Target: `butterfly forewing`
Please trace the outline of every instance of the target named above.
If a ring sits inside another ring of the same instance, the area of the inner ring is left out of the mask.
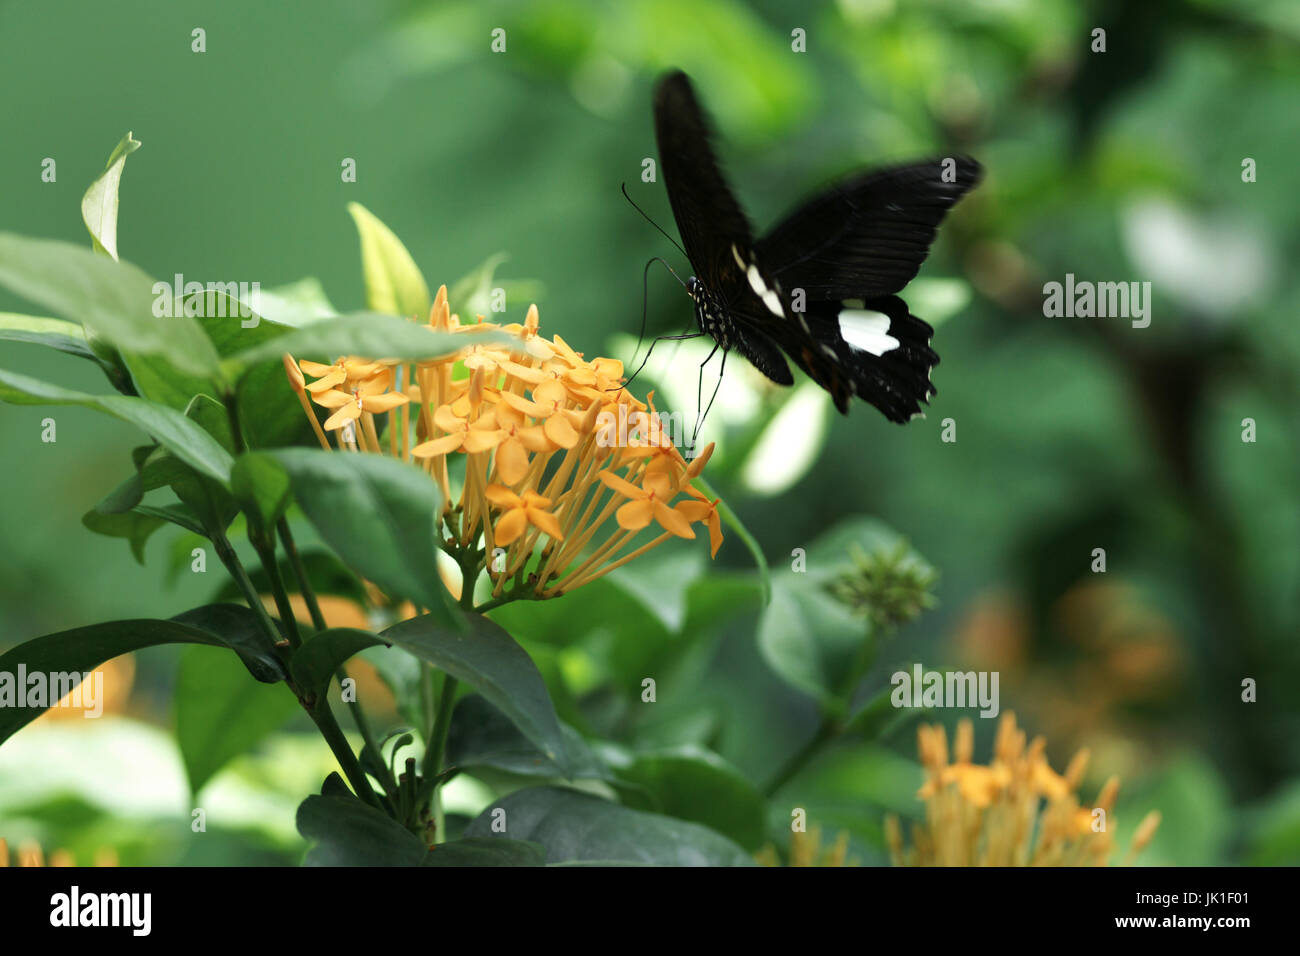
[[[654,101],[655,127],[661,170],[682,241],[696,274],[716,291],[721,285],[736,281],[738,274],[731,247],[747,249],[753,246],[752,231],[749,222],[723,177],[711,146],[712,132],[685,74],[679,71],[664,76],[657,85]]]
[[[835,184],[797,209],[759,240],[755,252],[767,271],[788,289],[802,288],[809,297],[820,300],[873,297],[898,292],[915,277],[935,238],[937,227],[950,208],[979,181],[980,165],[966,157],[939,159],[863,173]]]

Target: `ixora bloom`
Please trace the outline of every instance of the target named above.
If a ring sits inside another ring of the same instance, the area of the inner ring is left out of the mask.
[[[999,724],[992,762],[986,766],[972,763],[973,727],[969,718],[959,723],[950,764],[945,733],[941,725],[919,727],[919,753],[928,777],[917,795],[926,802],[925,820],[912,827],[912,847],[905,850],[898,819],[890,815],[885,821],[886,837],[894,865],[985,866],[1073,866],[1106,865],[1112,848],[1113,808],[1119,784],[1114,776],[1105,783],[1092,806],[1081,806],[1075,794],[1088,760],[1087,750],[1077,753],[1062,776],[1052,771],[1044,755],[1045,741],[1040,736],[1026,746],[1026,735],[1016,727],[1014,714],[1006,713]],[[1134,831],[1127,862],[1132,860],[1151,839],[1159,823],[1159,812],[1151,811]]]
[[[622,363],[605,357],[588,361],[557,335],[549,341],[540,335],[537,308],[531,305],[523,323],[501,326],[484,322],[464,326],[450,311],[445,286],[438,291],[426,328],[466,335],[466,345],[454,354],[415,363],[349,355],[328,366],[284,357],[287,376],[325,450],[389,454],[425,471],[443,492],[440,544],[473,579],[485,568],[493,581],[492,596],[483,606],[518,597],[550,598],[588,583],[674,537],[695,538],[694,523],[707,528],[714,556],[723,541],[717,502],[692,485],[712,454],[712,444],[689,463],[659,428],[641,427],[617,440],[609,421],[657,423],[651,395],[648,406],[625,391]],[[515,337],[518,345],[474,341],[475,334],[491,330]],[[648,527],[660,532],[636,546],[637,536]],[[322,427],[312,404],[330,411]],[[604,538],[599,533],[613,518],[612,529]]]
[[[74,867],[78,864],[72,853],[64,849],[59,849],[52,852],[47,863],[44,853],[40,845],[34,842],[29,842],[19,845],[14,856],[14,865],[18,867]],[[94,853],[93,867],[118,867],[118,859],[115,851],[110,848],[101,848]],[[10,867],[10,852],[6,841],[0,837],[0,867]]]
[[[787,867],[855,867],[859,865],[858,860],[848,854],[849,836],[848,831],[841,831],[831,845],[823,848],[821,828],[815,825],[807,831],[792,831]],[[782,863],[774,847],[769,844],[755,854],[755,859],[761,866],[780,867]]]

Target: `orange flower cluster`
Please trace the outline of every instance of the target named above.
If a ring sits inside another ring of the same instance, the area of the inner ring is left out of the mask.
[[[988,866],[1063,866],[1106,865],[1112,848],[1113,809],[1119,783],[1114,776],[1105,783],[1092,807],[1082,807],[1075,795],[1089,758],[1086,750],[1077,753],[1062,776],[1053,771],[1045,758],[1045,740],[1040,736],[1026,746],[1026,733],[1017,729],[1014,714],[1007,713],[999,724],[991,765],[973,764],[973,725],[968,719],[959,723],[950,764],[945,730],[939,725],[919,727],[919,754],[928,777],[917,795],[926,802],[926,820],[912,827],[913,848],[905,851],[897,818],[886,817],[886,836],[895,865]],[[1154,810],[1138,826],[1131,841],[1130,860],[1151,840],[1161,818]]]
[[[557,335],[548,340],[539,334],[537,308],[531,305],[523,324],[462,323],[449,309],[445,286],[438,290],[427,328],[466,335],[466,345],[452,354],[414,363],[350,356],[329,366],[285,357],[286,371],[323,447],[343,450],[384,453],[407,460],[426,471],[441,489],[446,539],[439,544],[459,559],[473,553],[492,578],[495,602],[513,580],[512,594],[552,597],[588,583],[674,537],[695,538],[694,524],[707,527],[714,555],[722,541],[718,504],[693,486],[711,454],[712,444],[689,463],[660,426],[651,393],[646,404],[625,391],[622,362],[602,357],[588,361]],[[472,340],[489,329],[515,337],[517,344]],[[631,550],[639,531],[654,527],[660,534]],[[312,402],[331,412],[321,427]],[[617,527],[603,538],[598,535],[611,517]],[[385,440],[376,416],[388,413]]]

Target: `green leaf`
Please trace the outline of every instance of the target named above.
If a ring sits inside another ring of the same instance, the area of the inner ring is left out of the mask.
[[[271,528],[286,511],[291,499],[291,489],[288,475],[280,464],[271,456],[259,453],[247,453],[236,459],[231,475],[231,490],[245,512],[256,516],[265,528]]]
[[[98,360],[86,340],[85,332],[79,324],[59,319],[0,312],[0,339],[44,345],[76,356]]]
[[[192,318],[183,315],[160,318],[153,313],[158,294],[153,279],[131,264],[112,260],[70,243],[0,233],[0,283],[20,296],[99,333],[124,352],[142,356],[154,356],[191,375],[209,379],[219,374],[217,354],[210,340]]]
[[[82,523],[89,531],[109,537],[120,537],[128,540],[134,557],[139,564],[144,565],[144,548],[150,536],[167,522],[159,516],[152,515],[129,509],[121,512],[103,512],[98,507],[87,512],[82,518]]]
[[[228,452],[203,429],[178,411],[143,399],[116,395],[98,396],[67,389],[11,372],[0,370],[0,400],[12,404],[30,405],[34,404],[79,405],[100,410],[135,425],[150,434],[183,461],[199,472],[224,484],[228,482],[233,460]]]
[[[398,623],[382,632],[384,638],[469,685],[508,717],[531,742],[567,776],[573,775],[575,763],[542,677],[525,651],[499,626],[481,615],[471,613],[466,615],[469,633],[450,630],[430,614]]]
[[[304,866],[420,866],[429,852],[423,841],[393,819],[353,797],[311,795],[299,805],[296,817],[298,830],[307,839],[315,844],[307,853]]]
[[[94,181],[83,196],[81,207],[83,220],[91,236],[95,249],[117,260],[117,224],[120,181],[126,158],[142,145],[134,139],[132,133],[128,132],[115,148],[110,156],[104,172]]]
[[[147,647],[171,643],[190,643],[229,647],[240,655],[249,671],[261,681],[282,680],[283,671],[276,655],[251,637],[252,612],[232,605],[215,605],[196,609],[171,620],[138,619],[108,622],[46,635],[23,643],[0,656],[0,676],[0,686],[0,745],[56,701],[34,702],[30,699],[19,707],[16,682],[20,664],[26,674],[74,673],[82,676],[112,658]]]
[[[624,803],[629,807],[648,810],[704,825],[730,838],[746,850],[756,851],[765,841],[766,805],[758,790],[736,769],[715,754],[698,748],[684,748],[679,750],[640,754],[628,765],[615,767],[618,778],[631,786],[623,791]]]
[[[267,362],[250,370],[237,383],[237,400],[241,423],[247,442],[254,447],[292,444],[307,433],[308,424],[287,380],[281,362]],[[213,343],[219,357],[224,359],[242,350],[267,343],[286,334],[295,324],[275,321],[253,310],[250,304],[218,289],[182,295],[177,310],[193,317]],[[196,394],[213,392],[212,385],[200,377],[187,374],[162,363],[146,363],[128,354],[135,383],[140,394],[154,401],[180,409],[185,409]]]
[[[474,839],[463,839],[430,847],[423,866],[485,867],[506,866],[543,866],[545,861],[545,850],[540,844],[499,838],[478,838]]]
[[[857,855],[869,849],[878,854],[883,848],[882,820],[886,813],[898,814],[907,820],[924,815],[924,805],[915,794],[924,781],[923,769],[911,759],[874,744],[836,745],[815,757],[800,773],[783,785],[769,801],[769,834],[778,845],[787,846],[790,837],[791,809],[797,807],[806,810],[808,827],[820,826],[823,840],[829,843],[842,830],[848,831],[853,841],[852,852]]]
[[[487,767],[520,775],[562,778],[566,776],[562,769],[527,739],[507,716],[480,695],[469,695],[458,702],[454,712],[447,744],[447,765],[459,768]],[[570,779],[615,779],[613,773],[572,727],[562,723],[561,730],[566,739],[565,746],[572,764]]]
[[[300,707],[296,697],[283,686],[270,686],[251,680],[247,670],[234,654],[195,645],[182,654],[174,693],[176,735],[192,793],[196,795],[208,781],[232,759],[249,750],[285,724]]]
[[[338,668],[352,656],[367,648],[385,644],[384,640],[370,632],[352,628],[332,628],[317,633],[306,641],[294,654],[290,662],[290,669],[295,683],[301,691],[317,699],[324,695]]]
[[[424,726],[428,722],[424,709],[424,668],[420,661],[411,654],[400,649],[394,651],[386,645],[363,650],[359,656],[372,666],[380,678],[393,695],[398,713],[410,726]]]
[[[359,203],[351,202],[347,208],[355,223],[359,234],[367,307],[372,312],[426,321],[430,312],[431,301],[426,281],[404,245],[388,227]]]
[[[317,359],[331,363],[342,355],[357,355],[383,359],[429,360],[452,354],[466,347],[467,343],[463,335],[447,332],[435,332],[430,327],[392,316],[370,313],[359,313],[321,320],[278,336],[271,341],[242,350],[229,357],[225,364],[230,378],[236,378],[258,364],[273,361],[278,364],[286,352],[297,358]],[[474,344],[518,345],[518,340],[506,333],[485,332],[474,335]]]
[[[812,543],[805,552],[806,571],[784,570],[774,577],[771,602],[762,612],[757,633],[760,652],[771,668],[789,684],[827,703],[835,700],[849,676],[859,649],[871,629],[866,617],[857,616],[828,593],[825,586],[854,565],[852,555],[854,547],[869,553],[884,549],[897,549],[903,539],[875,518],[850,517]]]
[[[415,835],[382,812],[366,805],[347,792],[341,780],[334,775],[329,795],[310,796],[298,807],[297,824],[300,833],[315,845],[307,852],[303,865],[363,867],[384,866],[486,867],[493,866],[542,866],[544,861],[544,849],[535,843],[499,838],[459,840],[429,848]]]
[[[261,629],[258,616],[246,606],[224,603],[203,605],[176,616],[172,620],[183,625],[197,628],[218,638],[219,643],[235,651],[256,680],[266,683],[273,683],[283,680],[287,673],[284,664],[273,648],[268,645],[268,639]]]
[[[439,493],[430,477],[412,464],[376,455],[350,454],[304,449],[284,449],[270,452],[288,474],[295,498],[327,544],[355,571],[394,596],[405,598],[440,616],[444,623],[457,627],[461,614],[443,585],[437,571],[437,549]]]
[[[545,848],[547,864],[575,861],[597,861],[672,866],[716,866],[753,865],[753,860],[734,842],[704,826],[628,808],[585,793],[560,788],[542,787],[519,790],[495,802],[466,827],[466,838],[493,838],[494,811],[504,810],[505,838],[539,843]]]
[[[269,289],[262,289],[258,298],[259,311],[264,318],[276,324],[297,327],[325,318],[337,316],[339,312],[330,302],[319,280],[313,277],[306,277],[295,282]]]
[[[758,632],[758,644],[764,660],[786,682],[820,700],[829,702],[835,699],[841,681],[848,672],[867,633],[867,624],[829,596],[813,590],[811,583],[801,586],[780,579],[774,588],[772,600],[761,617]]]

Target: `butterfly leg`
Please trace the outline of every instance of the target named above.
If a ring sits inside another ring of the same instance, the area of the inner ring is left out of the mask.
[[[683,341],[700,337],[705,333],[695,332],[676,335],[669,335],[659,336],[653,339],[647,355],[631,378],[621,385],[607,390],[616,390],[629,387],[648,362],[655,345],[663,341]]]
[[[697,383],[697,418],[688,451],[693,455],[697,436],[717,396],[725,370],[725,365],[729,349],[723,349],[722,357],[718,379],[707,407],[700,413],[702,401],[702,385],[704,368],[721,346],[716,343],[714,348],[700,366],[699,377]]]

